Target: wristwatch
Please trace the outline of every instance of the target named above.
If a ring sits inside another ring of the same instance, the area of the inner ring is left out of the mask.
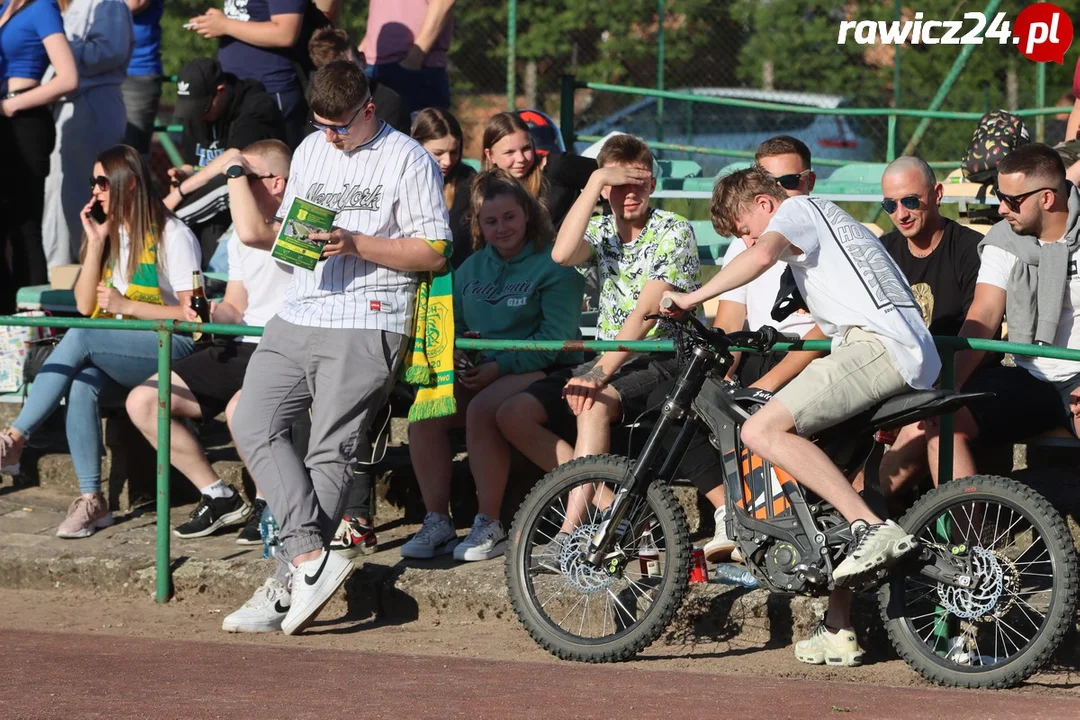
[[[245,175],[245,171],[242,165],[236,164],[230,166],[226,169],[225,174],[228,179],[234,179],[242,177]]]

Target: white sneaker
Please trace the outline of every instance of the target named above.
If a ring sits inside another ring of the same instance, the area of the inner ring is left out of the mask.
[[[854,667],[861,665],[864,652],[858,643],[856,635],[852,628],[846,628],[832,633],[822,621],[807,640],[798,641],[795,645],[795,655],[798,660],[805,663],[817,665],[825,664],[831,666]]]
[[[726,505],[719,508],[714,511],[715,531],[713,539],[705,544],[703,550],[706,560],[712,563],[724,563],[729,561],[735,548],[735,543],[727,537],[726,522]]]
[[[478,513],[475,518],[473,527],[466,539],[459,544],[454,550],[454,559],[460,561],[478,561],[492,559],[503,555],[506,547],[506,534],[499,520],[490,518],[483,514]]]
[[[281,626],[282,631],[287,635],[297,634],[308,626],[352,572],[354,567],[351,561],[334,552],[325,550],[316,558],[302,563],[294,567],[291,583],[291,606]]]
[[[889,520],[882,524],[868,525],[862,520],[852,523],[852,531],[857,539],[856,547],[835,569],[833,575],[835,584],[840,588],[850,581],[856,580],[878,570],[892,565],[916,547],[914,537],[893,521]]]
[[[434,512],[428,512],[425,516],[421,529],[407,542],[400,548],[400,553],[403,558],[426,559],[451,552],[457,537],[453,524],[449,516]]]
[[[241,608],[224,618],[221,628],[227,632],[272,632],[280,630],[291,605],[290,594],[281,582],[272,577],[267,579],[264,583]]]

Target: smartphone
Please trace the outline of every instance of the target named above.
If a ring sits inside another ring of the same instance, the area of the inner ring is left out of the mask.
[[[106,214],[99,200],[95,200],[90,209],[89,213],[92,220],[100,225],[105,223],[107,219]]]

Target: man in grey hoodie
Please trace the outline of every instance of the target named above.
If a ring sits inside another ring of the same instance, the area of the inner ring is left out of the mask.
[[[79,213],[89,197],[88,181],[96,158],[103,151],[123,141],[126,128],[126,112],[121,89],[134,45],[132,14],[124,0],[72,0],[68,3],[61,2],[65,30],[76,61],[80,80],[78,89],[62,98],[55,106],[56,140],[50,160],[49,176],[46,180],[42,229],[43,243],[49,267],[72,263],[78,255],[82,233]],[[53,72],[51,68],[45,73],[48,78]]]
[[[994,226],[979,245],[981,264],[973,300],[959,335],[971,338],[992,338],[1007,314],[1010,341],[1080,349],[1080,191],[1066,179],[1066,170],[1058,153],[1045,144],[1033,143],[1015,150],[1000,163],[997,195],[1003,220]],[[977,439],[988,444],[1012,443],[1063,425],[1076,436],[1080,422],[1080,362],[1031,357],[1015,356],[1016,367],[990,366],[977,371],[983,352],[968,351],[958,355],[955,384],[969,392],[992,392],[995,396],[977,401],[956,413],[953,476],[959,478],[977,473],[970,446]],[[938,430],[932,427],[929,440],[930,468],[937,474]]]

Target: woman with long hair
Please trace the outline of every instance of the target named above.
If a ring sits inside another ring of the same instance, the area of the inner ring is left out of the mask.
[[[462,162],[463,134],[459,123],[449,111],[441,108],[427,108],[418,113],[412,125],[411,136],[429,152],[439,165],[444,184],[444,199],[449,215],[454,244],[451,266],[457,269],[472,252],[472,241],[468,215],[469,201],[469,186],[476,173],[474,169]]]
[[[78,311],[86,316],[143,319],[186,320],[185,309],[190,303],[194,272],[200,269],[200,249],[196,238],[186,226],[166,211],[151,183],[149,172],[137,151],[121,144],[100,154],[93,166],[90,198],[79,213],[84,233],[80,255],[82,267],[74,291]],[[154,331],[75,329],[68,330],[37,374],[24,407],[11,426],[0,434],[0,472],[17,474],[20,456],[27,442],[65,400],[67,438],[81,494],[69,507],[68,515],[56,533],[61,538],[86,537],[113,523],[107,502],[101,491],[101,436],[100,405],[111,401],[122,403],[127,392],[157,371],[158,337]],[[184,358],[194,350],[190,337],[173,335],[172,359]]]
[[[6,0],[0,6],[0,161],[9,180],[0,202],[0,315],[14,310],[18,287],[48,283],[48,273],[42,237],[43,196],[56,133],[50,104],[79,87],[79,77],[73,53],[64,31],[63,21],[56,0]],[[51,64],[56,74],[43,84],[40,79]],[[12,265],[9,275],[5,247],[10,247]]]
[[[457,414],[452,417],[415,422],[410,425],[410,455],[427,511],[421,530],[400,549],[403,557],[426,558],[452,551],[456,560],[469,561],[491,559],[504,553],[506,535],[499,518],[510,467],[510,448],[494,421],[499,405],[548,373],[572,364],[582,355],[574,352],[526,353],[507,351],[484,352],[472,358],[460,350],[455,352]],[[471,199],[474,252],[455,273],[454,302],[455,332],[474,331],[489,339],[555,340],[578,337],[584,278],[574,269],[561,267],[550,258],[554,231],[543,205],[519,181],[500,169],[481,172],[472,183]],[[452,464],[450,429],[464,426],[470,466],[476,484],[479,509],[467,539],[453,547],[457,537],[449,513]]]
[[[557,231],[565,216],[597,167],[594,160],[563,152],[556,147],[538,145],[536,136],[521,115],[537,116],[537,111],[500,112],[488,121],[483,136],[483,153],[482,166],[485,170],[495,167],[505,170],[524,184],[532,194],[538,197],[547,209]]]

